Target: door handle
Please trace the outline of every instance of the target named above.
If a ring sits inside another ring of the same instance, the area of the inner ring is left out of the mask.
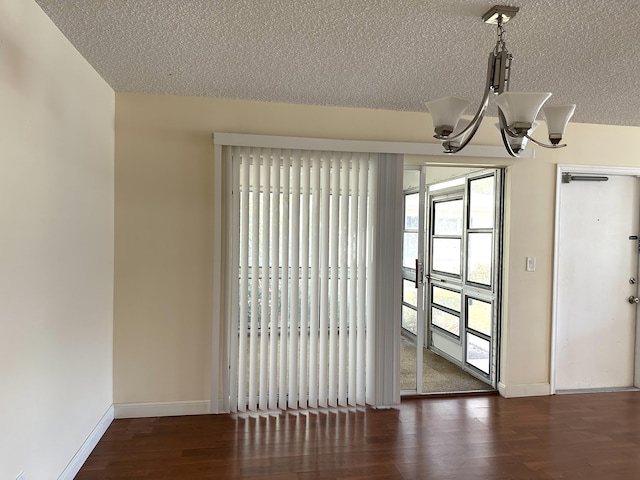
[[[415,262],[415,288],[417,289],[422,282],[423,284],[424,266],[423,262],[421,262],[416,257]]]
[[[640,302],[640,298],[634,296],[630,296],[629,298],[628,296],[628,302],[631,304],[639,304]]]

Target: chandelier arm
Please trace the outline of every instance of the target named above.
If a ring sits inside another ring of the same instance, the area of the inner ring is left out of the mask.
[[[542,147],[551,149],[567,147],[567,144],[555,144],[557,145],[551,144],[547,144],[536,140],[527,134],[526,133],[525,137],[537,145]]]
[[[519,155],[515,153],[511,146],[508,138],[509,134],[507,129],[505,116],[500,108],[498,108],[499,120],[500,128],[500,132],[505,148],[510,156],[515,157],[519,157]]]
[[[489,55],[486,84],[483,98],[479,108],[467,127],[457,134],[452,136],[433,135],[435,138],[441,141],[454,141],[464,136],[471,130],[473,130],[468,140],[462,143],[461,146],[455,149],[456,152],[462,149],[474,135],[478,128],[484,116],[488,106],[490,94],[493,92],[492,85],[494,52],[492,51]]]

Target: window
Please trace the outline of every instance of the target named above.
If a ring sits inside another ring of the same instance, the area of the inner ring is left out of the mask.
[[[460,337],[460,326],[461,298],[460,292],[451,289],[438,287],[434,285],[431,289],[431,324],[456,337]]]
[[[460,197],[455,199],[438,201],[433,203],[432,224],[432,251],[431,255],[432,267],[434,271],[451,275],[458,277],[461,275],[461,252],[464,214],[463,213],[463,201]]]

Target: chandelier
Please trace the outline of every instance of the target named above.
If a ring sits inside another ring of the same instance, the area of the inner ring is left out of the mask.
[[[549,148],[559,148],[567,146],[560,143],[567,124],[574,112],[576,105],[543,106],[552,93],[509,92],[512,56],[506,48],[504,24],[517,14],[519,7],[501,6],[494,6],[481,17],[486,24],[497,24],[497,39],[495,47],[489,55],[485,90],[480,106],[471,121],[460,118],[472,102],[461,97],[447,97],[424,103],[432,116],[435,133],[434,137],[442,142],[444,153],[451,154],[459,152],[467,145],[476,133],[485,114],[492,94],[498,107],[499,122],[496,126],[500,132],[505,147],[510,156],[517,157],[525,148],[528,140],[542,147]],[[550,144],[543,143],[529,136],[539,124],[536,119],[542,107],[542,117],[547,125]]]

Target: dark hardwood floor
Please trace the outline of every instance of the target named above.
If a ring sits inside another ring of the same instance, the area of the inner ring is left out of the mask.
[[[640,392],[620,392],[512,399],[490,396],[406,400],[397,408],[387,410],[355,409],[286,412],[270,415],[217,415],[114,420],[76,478],[80,480],[101,479],[278,479],[283,480],[324,479],[575,479],[640,479]]]

